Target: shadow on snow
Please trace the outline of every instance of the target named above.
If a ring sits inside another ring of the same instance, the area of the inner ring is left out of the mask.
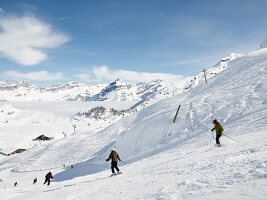
[[[60,182],[73,179],[74,178],[88,175],[100,172],[101,171],[103,171],[107,169],[107,167],[105,159],[101,160],[96,160],[97,156],[100,155],[104,154],[109,149],[113,146],[115,142],[112,142],[96,153],[93,158],[90,159],[79,163],[73,164],[72,167],[68,167],[63,171],[53,176],[56,182]]]

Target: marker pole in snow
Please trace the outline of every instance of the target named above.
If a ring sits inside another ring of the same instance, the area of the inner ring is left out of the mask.
[[[224,134],[222,135],[237,142],[240,143],[240,142]]]
[[[178,115],[179,110],[181,106],[182,105],[179,105],[177,111],[175,115],[175,117],[173,121],[173,123],[175,123],[177,115]]]
[[[202,71],[204,74],[206,84],[207,82],[206,71],[207,71],[204,67]]]

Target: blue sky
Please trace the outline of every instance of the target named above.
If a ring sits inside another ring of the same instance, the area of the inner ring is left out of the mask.
[[[11,1],[0,0],[0,80],[28,80],[35,84],[45,86],[55,83],[74,81],[81,81],[91,83],[109,82],[117,78],[127,81],[147,81],[158,78],[174,81],[185,76],[192,76],[200,72],[203,67],[211,67],[222,58],[233,52],[244,53],[257,49],[262,41],[267,38],[267,1],[263,0],[134,0],[27,0]]]

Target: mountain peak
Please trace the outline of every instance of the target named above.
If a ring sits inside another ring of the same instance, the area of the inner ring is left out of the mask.
[[[267,48],[267,39],[265,39],[262,43],[261,41],[260,48],[260,49]]]
[[[120,85],[126,85],[126,83],[122,82],[118,77],[117,79],[110,83],[109,85],[114,86],[115,85],[119,86]]]
[[[222,62],[230,61],[243,56],[244,55],[236,53],[232,53],[227,56],[221,59],[221,63]]]

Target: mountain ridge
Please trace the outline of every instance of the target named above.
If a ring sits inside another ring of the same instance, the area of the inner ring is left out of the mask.
[[[111,101],[124,101],[137,102],[134,108],[140,105],[149,105],[155,102],[187,91],[191,88],[197,86],[200,82],[205,80],[203,72],[191,77],[186,77],[176,83],[172,83],[162,80],[154,80],[149,82],[129,83],[124,82],[119,79],[113,81],[108,84],[89,85],[81,82],[71,82],[64,84],[55,84],[49,87],[44,88],[33,85],[28,81],[20,81],[16,82],[4,81],[0,81],[0,101]],[[206,77],[209,79],[222,71],[227,67],[228,63],[240,57],[240,54],[230,54],[230,55],[222,59],[214,66],[206,70]]]

